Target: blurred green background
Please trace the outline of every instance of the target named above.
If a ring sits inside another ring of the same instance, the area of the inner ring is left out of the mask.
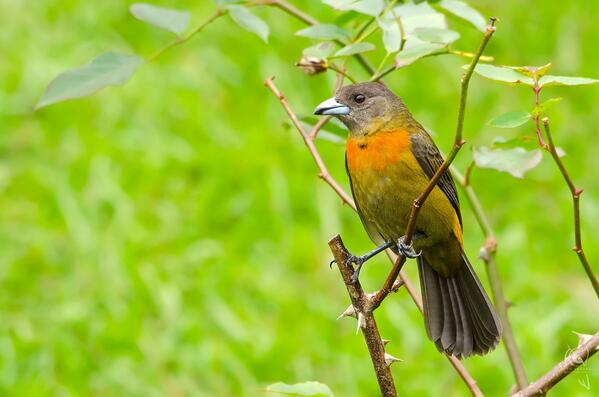
[[[262,84],[271,74],[296,111],[305,115],[330,94],[335,82],[332,73],[308,78],[292,65],[313,41],[292,35],[304,25],[275,9],[254,9],[272,27],[269,45],[241,29],[225,16],[188,43],[141,67],[126,87],[105,90],[89,98],[54,105],[34,113],[31,109],[52,77],[109,50],[149,55],[172,39],[171,35],[132,18],[124,1],[0,0],[0,256],[0,395],[11,396],[262,396],[268,383],[317,380],[328,384],[338,396],[377,395],[378,389],[362,337],[355,334],[355,320],[334,320],[350,303],[337,271],[329,269],[328,238],[339,231],[352,251],[361,252],[372,247],[356,215],[317,178],[314,164],[276,99]],[[598,302],[574,253],[570,196],[553,163],[548,156],[522,180],[491,170],[475,170],[471,180],[499,236],[498,264],[506,295],[514,304],[509,313],[529,377],[533,380],[557,363],[578,341],[572,331],[592,333],[597,329]],[[501,1],[471,1],[485,15],[499,16],[498,30],[487,51],[500,64],[554,64],[553,73],[598,78],[599,1]],[[565,97],[550,113],[556,142],[568,153],[564,160],[578,185],[586,189],[582,199],[584,244],[591,263],[599,263],[599,142],[596,137],[599,114],[598,87],[548,88],[543,95]],[[400,395],[455,396],[467,394],[467,389],[425,336],[422,317],[402,289],[377,311],[382,336],[392,340],[388,352],[405,360],[392,368]],[[385,81],[404,99],[416,117],[435,134],[439,146],[446,152],[452,139],[462,58],[443,57],[428,58],[389,76]],[[468,143],[455,163],[462,169],[471,162],[470,146],[490,143],[495,136],[533,135],[532,123],[511,132],[485,126],[486,121],[507,110],[531,110],[533,98],[530,89],[500,85],[475,76],[472,81],[465,130]],[[468,359],[465,363],[488,396],[504,396],[514,382],[503,346],[488,356]],[[599,391],[599,362],[593,361],[558,385],[553,396],[584,396]],[[474,260],[484,239],[462,195],[467,250],[486,285],[483,263]],[[343,163],[343,147],[323,140],[318,145],[334,176],[347,187]],[[193,26],[208,17],[216,8],[211,1],[163,1],[156,4],[191,10]],[[378,289],[390,265],[382,256],[365,268],[362,278],[367,289]],[[481,34],[455,18],[449,24],[463,34],[455,48],[473,51]],[[333,21],[339,13],[317,2],[294,2],[322,21]],[[353,60],[348,66],[364,79]],[[407,270],[417,280],[414,265]],[[580,384],[590,380],[590,391]]]

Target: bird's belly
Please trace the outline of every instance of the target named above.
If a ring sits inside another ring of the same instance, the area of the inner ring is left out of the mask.
[[[397,161],[383,168],[365,167],[353,170],[349,169],[355,199],[366,221],[372,223],[385,240],[396,240],[405,233],[406,227],[414,200],[425,188],[429,180],[422,170],[414,156],[409,152],[405,152]],[[413,243],[416,248],[421,249],[445,241],[455,231],[457,216],[449,200],[439,188],[435,187],[420,211],[416,225],[416,231],[425,235]]]

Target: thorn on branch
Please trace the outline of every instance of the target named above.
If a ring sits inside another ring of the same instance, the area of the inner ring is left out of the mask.
[[[404,361],[387,353],[385,353],[385,362],[388,367],[390,367],[393,363],[398,362]]]
[[[358,312],[357,315],[357,321],[358,319],[357,325],[356,334],[358,334],[360,329],[365,327],[366,325],[365,317],[363,313],[362,312]]]
[[[581,347],[583,345],[588,342],[590,341],[593,336],[594,335],[580,333],[573,331],[572,332],[578,337],[579,341],[577,348]],[[594,347],[594,351],[599,351],[599,345],[598,345]]]
[[[339,320],[343,318],[344,317],[350,317],[357,318],[357,313],[355,307],[352,305],[354,304],[350,304],[346,310],[337,317],[337,320]]]

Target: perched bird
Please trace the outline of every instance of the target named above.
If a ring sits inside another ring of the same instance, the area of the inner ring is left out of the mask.
[[[425,188],[443,161],[441,154],[428,133],[413,117],[401,99],[381,83],[370,82],[346,86],[337,91],[335,97],[322,102],[313,112],[318,115],[332,115],[337,117],[350,129],[346,147],[346,168],[360,218],[369,236],[379,247],[366,255],[356,258],[356,277],[363,262],[377,253],[390,248],[411,258],[417,258],[424,308],[424,315],[427,334],[439,350],[460,358],[476,354],[485,354],[496,346],[500,340],[501,326],[497,315],[463,250],[461,214],[456,187],[449,172],[443,174],[423,205],[418,215],[412,246],[407,246],[403,239],[413,201]]]

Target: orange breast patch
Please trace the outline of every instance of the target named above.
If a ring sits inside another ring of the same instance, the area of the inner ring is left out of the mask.
[[[347,164],[350,171],[360,170],[365,168],[370,169],[382,170],[388,166],[396,163],[403,152],[410,148],[409,133],[404,129],[391,132],[381,132],[368,136],[357,138],[348,137],[346,148]]]

